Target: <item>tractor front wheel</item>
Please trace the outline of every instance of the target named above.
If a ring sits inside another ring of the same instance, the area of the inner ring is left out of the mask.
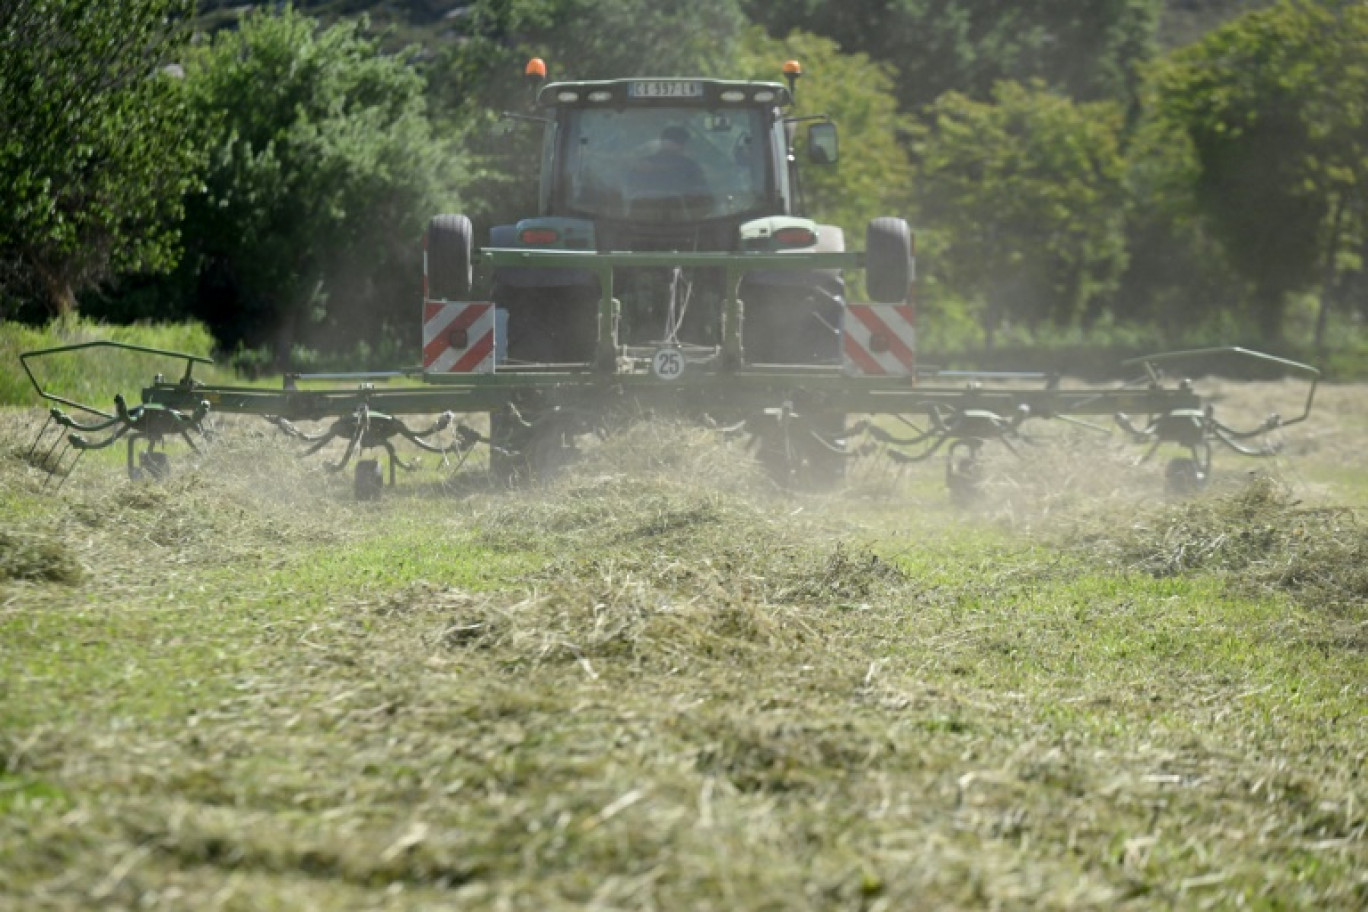
[[[429,223],[425,242],[427,261],[427,296],[435,300],[463,301],[468,297],[473,283],[473,229],[469,218],[463,215],[444,214],[433,217]]]
[[[866,288],[869,298],[876,303],[899,304],[908,301],[913,276],[911,232],[905,220],[891,217],[882,217],[870,220],[866,232]]]

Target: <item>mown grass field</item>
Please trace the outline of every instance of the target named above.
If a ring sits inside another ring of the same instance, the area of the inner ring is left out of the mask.
[[[509,493],[430,465],[377,503],[353,503],[350,481],[297,458],[269,427],[238,420],[210,451],[161,484],[128,482],[117,449],[87,457],[58,493],[26,454],[41,411],[0,412],[0,909],[696,909],[1165,908],[1364,909],[1368,895],[1368,386],[1325,387],[1311,421],[1285,431],[1283,456],[1261,464],[1220,453],[1212,490],[1189,502],[1162,497],[1162,464],[1130,468],[1137,450],[1068,431],[1018,464],[995,457],[982,509],[953,511],[933,465],[900,477],[875,465],[858,465],[841,495],[787,495],[769,487],[740,450],[699,431],[654,423],[609,440],[552,484]],[[1304,388],[1289,384],[1207,385],[1221,415],[1235,424],[1298,411]]]

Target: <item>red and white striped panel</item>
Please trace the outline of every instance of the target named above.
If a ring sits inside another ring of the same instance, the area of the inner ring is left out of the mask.
[[[874,376],[915,376],[915,307],[911,304],[847,304],[843,324],[843,358],[847,374]]]
[[[492,373],[495,368],[495,307],[490,302],[469,302],[459,303],[427,301],[424,305],[423,334],[423,366],[425,371],[435,373]]]

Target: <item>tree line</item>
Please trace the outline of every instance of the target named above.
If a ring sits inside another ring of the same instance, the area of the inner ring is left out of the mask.
[[[251,10],[229,26],[206,30],[190,0],[18,0],[0,5],[0,316],[34,322],[77,311],[108,321],[200,319],[223,346],[279,364],[310,350],[345,352],[362,361],[403,357],[416,330],[421,226],[437,211],[465,211],[484,227],[534,210],[537,136],[500,116],[527,103],[521,66],[531,55],[547,58],[554,79],[679,75],[774,79],[783,60],[800,58],[807,73],[798,90],[803,112],[829,112],[843,130],[842,165],[811,176],[814,215],[856,233],[874,215],[906,215],[917,230],[923,324],[945,346],[969,338],[976,346],[1047,333],[1144,333],[1172,344],[1194,339],[1273,346],[1298,333],[1319,344],[1368,317],[1368,5],[1359,0],[1287,0],[1257,5],[1181,48],[1160,48],[1162,0],[764,0],[698,0],[683,6],[631,0],[474,0],[406,44],[359,17],[320,22],[286,4]]]

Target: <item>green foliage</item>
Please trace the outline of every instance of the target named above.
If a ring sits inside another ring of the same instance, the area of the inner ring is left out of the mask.
[[[34,320],[45,308],[80,311],[115,323],[201,319],[244,361],[338,364],[339,357],[392,367],[416,334],[420,227],[432,213],[460,208],[484,226],[534,210],[540,130],[501,119],[501,112],[527,110],[522,68],[529,56],[545,57],[553,80],[689,74],[773,79],[783,58],[800,58],[809,74],[798,86],[799,114],[830,113],[842,128],[843,156],[837,168],[806,168],[803,189],[811,213],[856,235],[870,216],[915,212],[919,236],[924,344],[965,352],[984,320],[1003,345],[1037,344],[1103,328],[1098,338],[1199,339],[1269,346],[1300,345],[1305,334],[1339,347],[1368,310],[1368,7],[1339,0],[1078,0],[850,0],[705,0],[685,6],[630,0],[494,0],[378,3],[301,0],[329,29],[282,4],[201,2],[200,28],[231,26],[187,48],[189,0],[126,0],[114,4],[29,0],[0,5],[0,315]],[[1175,47],[1228,19],[1228,24],[1156,65],[1155,46]],[[1036,86],[1006,101],[998,83]],[[397,47],[410,37],[427,45],[419,53]],[[377,31],[359,10],[398,30]]]
[[[1114,102],[1076,104],[1041,87],[1002,83],[995,89],[993,103],[980,103],[956,92],[943,96],[931,110],[927,127],[917,130],[917,221],[940,236],[931,266],[940,284],[979,307],[990,348],[1001,321],[1064,326],[1099,316],[1116,289],[1126,253],[1124,245],[1124,163],[1120,147],[1122,111]]]
[[[1190,136],[1197,157],[1196,198],[1201,211],[1236,268],[1254,287],[1253,314],[1263,339],[1279,339],[1288,294],[1334,277],[1341,247],[1368,250],[1368,20],[1368,8],[1360,3],[1320,3],[1286,0],[1267,10],[1247,15],[1212,33],[1199,44],[1178,53],[1157,72],[1158,111]]]
[[[238,30],[221,32],[186,61],[187,84],[197,127],[210,154],[206,191],[189,198],[184,226],[191,257],[185,268],[199,280],[196,312],[227,346],[272,344],[283,356],[299,341],[354,345],[355,339],[380,333],[388,320],[416,326],[421,225],[437,205],[440,182],[459,161],[432,133],[426,113],[423,80],[402,57],[388,56],[350,20],[321,31],[316,22],[287,7],[277,14],[253,13],[244,17]]]
[[[176,226],[183,193],[193,185],[200,158],[186,130],[183,87],[172,66],[184,47],[186,33],[181,21],[191,6],[183,0],[129,0],[119,3],[92,3],[81,0],[32,0],[0,5],[0,233],[0,301],[41,298],[55,314],[76,309],[75,293],[121,271],[163,271],[175,265],[178,245]]]
[[[111,325],[96,324],[88,319],[73,316],[55,320],[39,330],[16,322],[0,322],[0,405],[39,405],[43,402],[20,367],[20,353],[105,340],[208,357],[214,342],[206,328],[198,323]],[[45,391],[79,402],[90,403],[103,410],[110,410],[114,393],[122,392],[131,404],[140,400],[139,391],[159,372],[177,378],[184,369],[184,360],[97,349],[30,360],[30,366]],[[227,376],[197,365],[194,376],[210,382],[227,382]]]
[[[455,34],[430,65],[431,94],[438,109],[447,112],[472,159],[471,178],[464,187],[465,212],[481,223],[510,222],[536,210],[536,164],[539,160],[540,132],[526,124],[514,125],[501,118],[504,111],[528,113],[530,97],[522,76],[530,57],[544,57],[550,81],[648,76],[692,75],[734,77],[737,43],[745,23],[736,0],[704,0],[680,6],[625,0],[478,0],[455,22]]]
[[[745,23],[736,0],[704,0],[680,6],[633,0],[476,0],[454,26],[458,39],[449,44],[434,67],[433,92],[447,107],[472,113],[477,109],[523,107],[522,71],[527,60],[534,55],[546,59],[550,80],[606,79],[626,76],[729,75],[734,67],[732,56]]]
[[[1217,28],[1225,22],[1245,13],[1272,5],[1277,0],[1164,0],[1157,40],[1161,49],[1167,51],[1197,42],[1207,33]]]
[[[867,221],[875,217],[905,212],[910,208],[912,171],[905,149],[898,139],[899,132],[911,127],[910,120],[898,112],[891,69],[860,54],[842,54],[832,40],[796,31],[781,41],[769,38],[758,28],[748,31],[733,70],[732,77],[777,81],[783,61],[795,59],[802,63],[805,75],[796,85],[796,115],[829,114],[841,130],[842,157],[834,168],[802,164],[803,142],[797,142],[808,211],[822,221],[842,226],[856,246]]]
[[[1133,129],[1127,149],[1129,211],[1126,226],[1127,266],[1116,301],[1115,314],[1129,323],[1154,327],[1159,333],[1158,345],[1181,348],[1180,339],[1211,332],[1206,344],[1254,344],[1254,334],[1240,328],[1235,317],[1243,311],[1250,285],[1233,270],[1222,248],[1201,217],[1194,190],[1198,166],[1192,145],[1185,133],[1166,120],[1147,116]]]
[[[1041,80],[1081,100],[1133,97],[1138,81],[1137,66],[1151,57],[1160,4],[1154,0],[1024,0],[848,0],[839,4],[812,0],[752,0],[746,4],[749,15],[776,35],[798,28],[833,38],[846,53],[863,52],[898,69],[897,92],[905,109],[917,111],[951,90],[982,100],[989,98],[998,80]]]

